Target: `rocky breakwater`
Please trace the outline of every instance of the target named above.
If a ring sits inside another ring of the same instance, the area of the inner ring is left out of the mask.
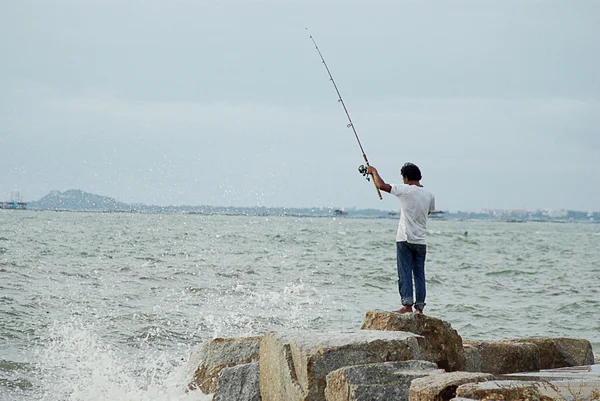
[[[541,400],[596,399],[594,389],[589,386],[583,391],[584,383],[576,378],[584,377],[573,373],[554,375],[539,369],[552,369],[565,366],[592,365],[594,361],[590,341],[579,339],[561,339],[537,338],[492,342],[464,341],[448,322],[429,316],[380,311],[368,311],[360,330],[345,332],[311,332],[307,331],[267,332],[261,336],[229,339],[214,339],[204,344],[195,357],[198,363],[190,389],[213,395],[213,401],[231,400],[242,401],[340,401],[399,400],[426,401],[503,399],[508,400]],[[579,384],[579,399],[560,392],[559,388],[570,389]],[[600,378],[600,373],[591,368],[585,377],[593,383]],[[556,380],[568,380],[573,386],[559,386]],[[523,372],[543,372],[542,376]]]
[[[393,312],[379,311],[367,311],[361,330],[399,331],[410,332],[422,336],[424,345],[422,359],[434,362],[438,367],[447,371],[463,371],[466,367],[466,360],[463,348],[463,342],[461,337],[456,330],[453,329],[449,323],[442,320],[425,315],[415,314],[401,314]]]

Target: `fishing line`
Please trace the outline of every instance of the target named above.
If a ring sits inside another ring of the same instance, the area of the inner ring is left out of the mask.
[[[321,52],[312,35],[309,33],[307,28],[305,28],[317,51],[326,69],[332,83],[338,96],[338,100],[342,105],[346,115],[349,122],[347,125],[347,127],[352,129],[361,151],[366,165],[359,166],[358,170],[362,175],[366,177],[367,181],[370,181],[368,170],[369,162],[365,152],[359,138],[346,106],[343,100],[338,88]],[[380,201],[382,198],[381,193],[374,180],[373,181],[378,194]]]

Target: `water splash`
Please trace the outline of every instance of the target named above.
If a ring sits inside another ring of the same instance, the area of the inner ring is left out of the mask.
[[[77,322],[55,323],[49,331],[49,335],[42,347],[38,352],[41,387],[40,400],[47,401],[67,400],[75,401],[207,401],[212,398],[199,392],[185,392],[193,373],[193,366],[187,363],[185,358],[173,358],[165,352],[147,349],[140,360],[140,350],[136,350],[137,358],[130,357],[126,350],[105,342],[96,334],[93,326]]]

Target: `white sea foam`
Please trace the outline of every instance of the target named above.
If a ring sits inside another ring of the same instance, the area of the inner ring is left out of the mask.
[[[169,355],[148,350],[147,358],[134,360],[118,352],[116,348],[105,342],[95,334],[95,328],[73,321],[66,323],[55,323],[49,332],[49,336],[43,348],[38,351],[41,392],[40,399],[46,401],[70,400],[74,401],[207,401],[211,399],[211,395],[205,395],[198,391],[186,392],[187,385],[190,381],[193,374],[193,365],[183,358],[175,361]]]

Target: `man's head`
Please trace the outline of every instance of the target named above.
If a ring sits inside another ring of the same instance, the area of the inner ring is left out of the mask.
[[[422,177],[420,169],[415,164],[408,162],[402,166],[401,170],[401,174],[405,182],[408,181],[420,181]]]

